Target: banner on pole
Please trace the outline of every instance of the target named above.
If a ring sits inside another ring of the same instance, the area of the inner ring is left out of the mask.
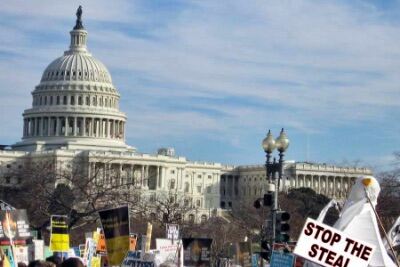
[[[293,253],[325,267],[337,266],[338,267],[367,267],[369,262],[371,259],[376,247],[364,241],[355,239],[343,232],[312,219],[308,218],[302,230],[301,234]]]
[[[11,245],[11,239],[13,244],[14,245],[26,245],[26,240],[30,238],[31,236],[26,210],[0,210],[0,246],[6,246]]]
[[[68,252],[70,248],[69,243],[68,219],[68,217],[63,215],[52,215],[51,218],[51,230],[50,245],[50,249],[55,252]]]
[[[175,240],[179,239],[179,225],[175,224],[167,224],[166,227],[166,233],[167,239],[170,239]]]
[[[129,249],[129,213],[128,206],[124,206],[117,208],[109,209],[100,211],[99,214],[101,221],[106,242],[107,251],[109,263],[111,265],[120,265]]]

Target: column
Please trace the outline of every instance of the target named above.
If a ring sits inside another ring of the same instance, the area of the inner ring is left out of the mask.
[[[93,135],[93,118],[89,118],[89,136],[92,137]]]
[[[73,136],[77,136],[77,117],[73,117],[73,121],[74,119],[73,124]]]
[[[59,136],[60,134],[61,126],[61,122],[60,117],[56,117],[56,136]]]
[[[141,168],[141,187],[145,186],[144,185],[144,181],[145,177],[143,176],[145,176],[144,172],[145,170],[144,169],[144,165],[142,165]]]
[[[81,136],[86,136],[86,117],[83,117],[82,120],[82,129]]]
[[[27,136],[26,135],[26,119],[24,119],[23,130],[23,137]]]
[[[114,132],[113,121],[111,118],[109,124],[110,122],[110,137],[113,138],[114,138]]]
[[[43,126],[42,117],[39,117],[38,120],[38,136],[42,136],[42,131],[43,133],[42,128]]]
[[[47,136],[50,136],[51,134],[51,117],[47,117]]]
[[[318,192],[320,195],[321,191],[321,176],[318,176]]]
[[[122,120],[121,122],[121,138],[124,139],[125,139],[125,131],[124,130],[125,124]]]
[[[161,183],[160,176],[160,166],[157,166],[157,170],[156,183],[156,187],[157,189],[160,188],[160,181]]]
[[[115,136],[118,140],[119,137],[118,130],[118,121],[116,121],[114,122],[115,130]]]
[[[34,126],[34,136],[38,136],[38,118],[34,118],[34,123],[35,121]]]
[[[64,130],[65,128],[64,135],[65,136],[69,135],[68,134],[68,130],[69,126],[68,123],[69,125],[68,121],[68,117],[66,115],[64,118],[65,125]]]
[[[146,182],[145,183],[145,187],[149,188],[148,187],[149,181],[149,167],[151,166],[147,165],[145,167],[145,178]]]
[[[110,119],[107,120],[108,128],[108,137],[111,138],[112,138],[112,120]]]

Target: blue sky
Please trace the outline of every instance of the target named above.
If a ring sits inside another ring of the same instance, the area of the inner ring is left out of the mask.
[[[70,31],[75,24],[75,10],[80,3],[83,7],[83,23],[89,33],[88,44],[90,52],[107,66],[122,97],[120,108],[128,115],[127,142],[142,152],[153,153],[161,146],[174,146],[178,154],[192,160],[213,161],[230,164],[256,164],[264,162],[264,155],[260,144],[269,128],[277,136],[281,127],[285,128],[291,141],[286,159],[341,164],[357,164],[377,169],[389,169],[393,163],[392,153],[400,148],[400,1],[284,1],[244,1],[103,1],[4,1],[0,2],[0,89],[2,104],[0,108],[0,144],[11,144],[19,140],[22,132],[22,112],[31,105],[31,92],[38,83],[45,67],[68,48]]]

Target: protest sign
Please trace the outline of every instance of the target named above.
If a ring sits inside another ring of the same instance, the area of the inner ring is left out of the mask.
[[[51,218],[51,230],[50,245],[50,249],[55,252],[68,252],[70,248],[69,245],[68,219],[68,217],[67,216],[59,215],[52,215]]]
[[[184,253],[184,266],[199,266],[206,265],[206,266],[210,265],[210,255],[211,249],[212,239],[200,238],[182,238]]]
[[[259,254],[253,254],[251,258],[252,264],[251,266],[254,267],[258,267],[259,265]]]
[[[9,265],[14,267],[16,262],[15,263],[14,258],[11,246],[1,246],[2,251],[6,257],[7,261]]]
[[[371,259],[376,247],[364,241],[355,239],[341,231],[338,230],[312,219],[308,218],[302,230],[301,235],[297,243],[294,253],[311,261],[327,267],[367,267],[369,262]]]
[[[174,240],[174,242],[171,241],[173,240],[167,239],[163,239],[157,238],[156,241],[156,249],[159,253],[156,256],[157,261],[161,263],[168,262],[172,262],[180,266],[179,261],[183,254],[183,250],[182,241],[180,240]]]
[[[107,254],[106,241],[105,237],[103,232],[101,231],[99,235],[99,239],[98,240],[96,249],[96,253],[101,255],[105,255]]]
[[[22,262],[26,264],[29,264],[28,249],[28,247],[26,246],[18,246],[14,248],[14,259],[16,263]]]
[[[85,249],[83,259],[84,262],[87,267],[91,267],[92,265],[92,259],[95,252],[96,246],[94,241],[93,238],[86,238],[85,247]]]
[[[293,254],[291,253],[287,253],[279,251],[272,251],[271,258],[270,266],[273,267],[291,267],[293,266],[294,258],[295,258]]]
[[[147,260],[141,259],[145,257],[143,257],[140,252],[136,251],[129,251],[126,256],[121,265],[121,267],[155,267],[155,264],[153,260]]]
[[[0,246],[17,245],[26,245],[26,240],[30,238],[31,236],[29,229],[29,224],[28,222],[26,210],[0,210]]]
[[[152,225],[151,223],[147,223],[147,227],[146,236],[147,237],[145,245],[145,250],[143,251],[148,252],[150,249],[151,243],[152,229]]]
[[[44,241],[42,240],[38,240],[34,239],[33,241],[32,239],[32,245],[31,243],[28,247],[29,261],[38,260],[43,260],[44,258]]]
[[[138,235],[134,233],[130,233],[129,240],[129,250],[131,251],[135,251],[136,249],[137,241],[138,237],[137,237]]]
[[[167,239],[177,240],[179,237],[179,225],[175,224],[167,224],[166,227],[166,233]]]
[[[110,265],[120,265],[129,249],[129,212],[127,206],[117,208],[104,210],[99,212],[100,217],[103,230],[106,241],[107,252]]]

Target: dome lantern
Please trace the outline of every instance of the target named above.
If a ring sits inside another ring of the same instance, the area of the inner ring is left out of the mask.
[[[84,29],[81,18],[82,14],[82,8],[80,5],[77,10],[76,15],[77,17],[76,24],[73,29],[70,33],[71,37],[70,49],[63,54],[68,55],[74,53],[86,53],[88,52],[86,47],[87,35],[87,31]]]

